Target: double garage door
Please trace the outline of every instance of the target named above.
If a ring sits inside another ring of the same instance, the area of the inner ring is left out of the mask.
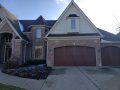
[[[76,46],[64,46],[66,47],[62,47],[56,48],[54,50],[54,65],[57,66],[95,66],[96,64],[96,60],[95,49],[91,47],[87,47],[83,46],[84,47]]]
[[[67,46],[63,47],[55,48],[54,53],[54,65],[57,66],[96,66],[96,60],[95,49],[91,47],[87,47],[83,46],[84,47],[80,46],[82,47],[78,46]],[[109,46],[101,48],[101,55],[102,65],[105,66],[116,66],[120,65],[120,47]]]

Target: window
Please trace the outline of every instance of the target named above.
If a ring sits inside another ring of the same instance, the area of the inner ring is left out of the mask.
[[[35,59],[40,59],[42,55],[42,47],[36,47],[35,50]]]
[[[37,39],[41,38],[41,29],[36,29],[36,37]]]
[[[74,33],[75,35],[77,33],[78,35],[80,28],[80,17],[76,14],[70,14],[70,15],[66,17],[67,24],[66,27],[67,25],[67,30],[68,34]]]
[[[76,20],[75,19],[71,19],[71,29],[76,29]]]

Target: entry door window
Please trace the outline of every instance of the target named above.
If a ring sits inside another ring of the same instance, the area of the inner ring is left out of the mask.
[[[42,47],[36,47],[35,50],[35,59],[41,59],[42,55]]]
[[[12,48],[10,46],[6,46],[5,49],[5,62],[7,62],[11,57]]]

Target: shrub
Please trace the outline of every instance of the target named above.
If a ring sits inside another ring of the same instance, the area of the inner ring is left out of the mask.
[[[5,63],[3,68],[6,69],[10,69],[19,67],[19,63],[18,65],[17,61],[13,60],[14,61],[10,60]]]
[[[42,64],[46,64],[46,60],[30,60],[26,62],[25,63],[24,65],[26,66],[29,65],[37,65]]]
[[[3,69],[2,72],[8,74],[21,77],[25,78],[38,79],[46,79],[50,73],[52,69],[51,67],[47,67],[44,65],[35,65],[35,66],[21,67],[13,69]]]

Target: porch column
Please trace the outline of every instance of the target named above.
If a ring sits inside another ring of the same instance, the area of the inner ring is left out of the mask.
[[[102,66],[101,53],[101,48],[100,47],[96,47],[96,66]]]

